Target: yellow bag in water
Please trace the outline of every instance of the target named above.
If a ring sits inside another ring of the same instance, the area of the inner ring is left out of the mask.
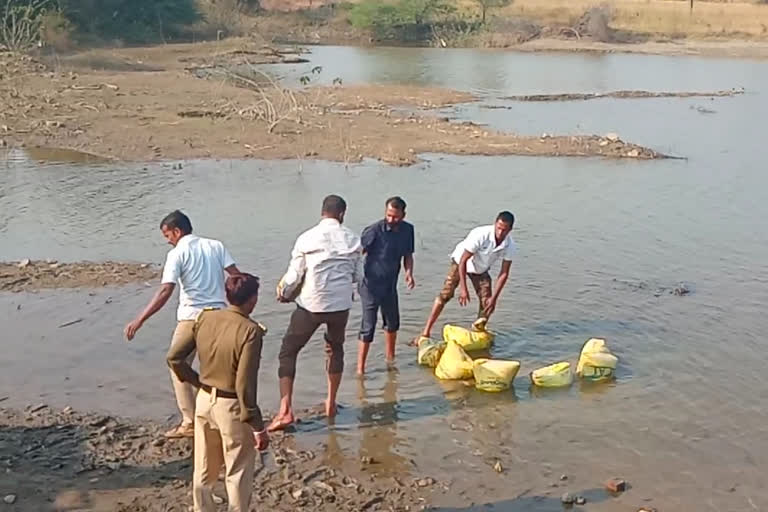
[[[458,380],[471,379],[473,376],[473,361],[459,345],[453,342],[449,341],[442,355],[435,371],[435,375],[440,379],[447,380]]]
[[[605,340],[597,338],[591,338],[585,344],[582,349],[576,372],[578,376],[590,381],[600,381],[609,380],[613,378],[618,359],[605,345]]]
[[[504,391],[509,389],[513,380],[519,371],[520,365],[519,361],[484,359],[475,359],[473,365],[473,370],[476,388],[483,391],[494,392]]]
[[[570,386],[573,380],[569,362],[559,362],[546,367],[535,370],[530,375],[532,381],[535,385],[543,387],[563,387]]]
[[[442,340],[434,340],[423,336],[418,339],[418,364],[434,368],[437,366],[446,347],[447,343]]]
[[[447,324],[443,330],[443,338],[447,341],[452,341],[460,346],[466,351],[486,350],[490,347],[494,337],[493,333],[486,331],[470,330],[459,326]]]

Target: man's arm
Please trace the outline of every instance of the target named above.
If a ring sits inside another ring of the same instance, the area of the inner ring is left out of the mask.
[[[410,227],[408,241],[403,258],[403,264],[405,272],[405,277],[406,283],[409,289],[413,289],[415,286],[415,281],[413,275],[413,271],[414,263],[413,254],[415,250],[415,235],[413,229]]]
[[[167,354],[167,364],[181,381],[191,384],[196,387],[200,387],[199,375],[191,366],[187,361],[190,355],[196,349],[196,339],[199,323],[196,321],[193,331],[193,335],[186,339],[183,339],[172,345]]]
[[[226,273],[231,276],[237,275],[242,273],[241,272],[235,264],[233,264],[225,268]]]
[[[236,373],[236,391],[240,404],[240,420],[251,425],[256,432],[264,431],[264,426],[261,411],[257,403],[258,375],[261,357],[263,332],[258,328],[249,339],[243,345]]]
[[[467,285],[467,264],[474,254],[465,249],[458,264],[459,268],[459,275],[460,293],[458,301],[463,306],[467,305],[470,301]]]
[[[237,275],[241,273],[237,267],[235,262],[230,253],[222,243],[220,247],[222,252],[222,265],[228,275],[232,276]]]
[[[151,317],[165,305],[172,295],[176,285],[172,283],[163,283],[143,311],[131,322],[125,327],[124,334],[129,341],[134,338],[137,331],[142,327],[143,323]]]
[[[494,312],[497,302],[506,283],[510,274],[511,264],[511,260],[502,260],[501,269],[496,283],[495,290],[485,310],[486,315],[490,315]]]
[[[291,258],[287,271],[281,279],[278,285],[278,301],[283,302],[288,302],[285,297],[289,297],[300,283],[306,271],[306,258],[305,254],[300,247],[300,239],[296,241],[292,251]]]

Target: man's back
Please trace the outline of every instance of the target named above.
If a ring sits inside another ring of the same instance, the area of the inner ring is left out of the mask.
[[[318,225],[300,235],[296,243],[294,257],[303,255],[306,268],[302,289],[297,301],[300,306],[312,312],[328,312],[348,310],[351,306],[354,284],[359,280],[361,248],[360,241],[357,235],[334,219],[323,219]]]
[[[224,287],[224,269],[236,263],[220,241],[195,236],[190,234],[181,238],[176,246],[168,254],[162,280],[163,283],[179,283],[181,288],[179,298],[178,320],[193,320],[201,310],[207,307],[221,308],[226,307],[226,299]]]

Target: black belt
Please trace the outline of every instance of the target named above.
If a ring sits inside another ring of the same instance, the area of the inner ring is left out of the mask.
[[[238,398],[236,393],[215,388],[202,383],[201,384],[200,388],[210,394],[213,394],[215,389],[215,393],[217,397],[225,398],[230,399],[236,399]]]

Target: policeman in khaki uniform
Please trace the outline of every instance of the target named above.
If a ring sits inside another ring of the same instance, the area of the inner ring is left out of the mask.
[[[222,465],[226,467],[225,482],[230,512],[248,512],[251,500],[256,450],[266,450],[269,441],[257,402],[257,384],[263,337],[267,329],[249,318],[258,300],[259,279],[249,274],[239,274],[228,277],[225,286],[229,307],[225,309],[207,309],[200,313],[193,329],[194,337],[184,343],[172,346],[167,357],[169,366],[180,380],[198,387],[194,427],[194,458],[193,499],[195,512],[212,512],[216,510],[212,491]],[[197,349],[200,362],[200,374],[194,371],[187,358]]]

